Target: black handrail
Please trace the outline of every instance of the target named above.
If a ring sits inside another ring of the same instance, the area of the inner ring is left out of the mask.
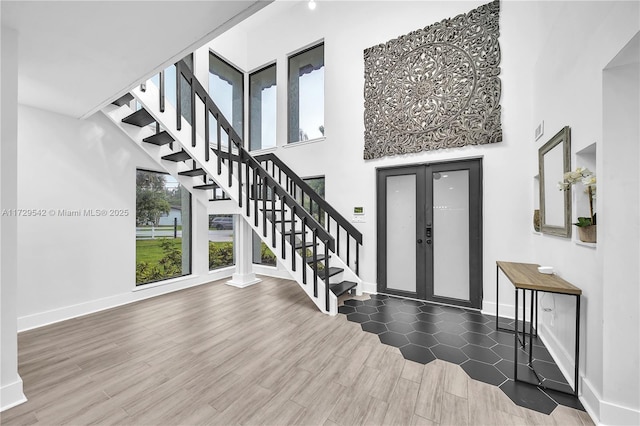
[[[337,247],[336,254],[340,256],[340,229],[343,229],[347,235],[347,245],[346,262],[348,266],[350,262],[350,238],[354,239],[356,246],[355,273],[359,276],[359,245],[362,245],[363,238],[362,233],[358,230],[331,205],[278,157],[272,153],[267,153],[253,157],[261,163],[267,163],[266,170],[270,170],[268,164],[271,163],[271,174],[282,186],[282,176],[284,173],[286,180],[286,186],[292,196],[296,197],[296,188],[302,192],[302,200],[304,203],[304,195],[308,195],[310,202],[309,210],[313,215],[314,203],[318,206],[318,213],[323,212],[327,214],[327,219],[326,221],[327,229],[331,234],[331,220],[336,221],[336,229]],[[276,175],[276,167],[277,169],[277,178]]]
[[[281,223],[282,243],[282,257],[286,255],[284,248],[285,236],[285,224],[288,220],[285,216],[285,203],[291,212],[290,220],[293,227],[297,218],[303,226],[302,233],[306,234],[307,228],[313,233],[313,259],[317,262],[316,247],[318,240],[323,243],[325,252],[324,266],[328,271],[329,265],[328,251],[336,251],[336,243],[332,235],[310,214],[305,210],[287,190],[280,185],[245,148],[241,138],[221,112],[202,85],[185,62],[182,60],[176,63],[176,129],[181,130],[182,120],[182,78],[190,86],[191,138],[192,146],[196,147],[196,124],[197,118],[196,101],[198,97],[204,106],[205,138],[205,162],[209,161],[210,150],[216,154],[218,175],[222,174],[221,165],[224,161],[227,165],[229,186],[233,186],[234,163],[236,163],[238,186],[238,204],[242,209],[244,201],[247,216],[251,216],[250,201],[250,188],[263,188],[263,217],[262,230],[265,237],[267,230],[267,216],[266,195],[271,189],[271,201],[272,243],[276,242],[274,230],[276,221]],[[209,122],[209,113],[216,120],[217,144],[216,148],[210,147]],[[296,270],[296,251],[295,228],[290,235],[292,271]],[[307,258],[306,249],[306,238],[303,238],[302,250],[303,284],[307,281],[306,272]],[[165,72],[160,74],[160,104],[164,105]],[[329,297],[329,276],[325,274],[325,291],[326,311],[330,310]],[[314,294],[317,298],[318,262],[314,266]],[[259,208],[257,194],[254,195],[255,226],[258,226],[257,212]],[[275,196],[279,198],[281,217],[276,219]],[[228,137],[228,143],[225,151],[221,143],[222,130]],[[245,183],[243,184],[243,165],[245,169]],[[246,189],[243,198],[243,185]]]

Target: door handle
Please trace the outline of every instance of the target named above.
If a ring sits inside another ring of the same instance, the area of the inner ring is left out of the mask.
[[[418,239],[417,242],[419,244],[420,244],[424,241],[422,239]]]

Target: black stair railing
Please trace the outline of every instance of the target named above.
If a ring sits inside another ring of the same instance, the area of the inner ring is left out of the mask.
[[[336,254],[340,257],[341,246],[340,241],[341,234],[346,235],[346,258],[343,254],[343,259],[348,266],[355,270],[356,275],[359,275],[359,249],[362,244],[362,234],[330,204],[323,198],[289,167],[273,153],[254,156],[279,184],[287,189],[290,195],[297,198],[304,205],[305,196],[309,198],[309,211],[313,215],[315,209],[319,218],[324,218],[326,229],[336,240]],[[352,264],[351,249],[353,244],[355,248],[355,257]],[[324,221],[317,219],[322,223]]]
[[[324,262],[324,270],[329,271],[329,251],[336,252],[336,243],[332,235],[309,213],[297,202],[296,198],[280,185],[244,147],[243,141],[210,97],[207,91],[197,79],[184,61],[179,61],[176,65],[176,124],[179,131],[182,127],[183,107],[189,108],[192,148],[197,146],[198,117],[205,116],[202,128],[205,162],[210,162],[210,152],[216,153],[218,176],[222,175],[222,165],[226,164],[229,188],[233,186],[233,177],[236,177],[238,184],[238,202],[240,207],[246,208],[246,215],[254,220],[254,225],[260,229],[265,238],[268,234],[268,222],[271,222],[271,246],[276,247],[276,226],[280,225],[282,260],[291,255],[291,269],[296,272],[296,254],[302,258],[302,270],[303,284],[307,285],[307,275],[306,266],[310,265],[313,272],[314,298],[318,296],[318,278],[324,279],[326,310],[330,311],[329,286],[329,273],[319,274],[320,261]],[[164,110],[165,100],[166,73],[162,72],[159,76],[159,86],[160,106]],[[212,147],[210,131],[211,120],[215,121],[215,139]],[[286,245],[287,237],[291,247],[291,253],[286,253]],[[260,209],[263,213],[261,225],[257,213]],[[318,253],[319,244],[323,246],[324,254]],[[302,242],[297,239],[297,234],[301,235]],[[189,93],[183,93],[184,88],[188,88]],[[259,193],[254,188],[264,188]],[[296,225],[300,225],[301,229],[296,229]],[[253,203],[253,215],[251,209]],[[200,105],[202,110],[198,111]]]

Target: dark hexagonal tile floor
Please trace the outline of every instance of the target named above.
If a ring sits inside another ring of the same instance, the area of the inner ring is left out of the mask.
[[[528,365],[528,349],[518,348],[517,357],[519,382],[513,381],[514,357],[514,334],[496,329],[495,317],[482,314],[477,311],[382,295],[372,295],[368,300],[349,299],[337,310],[350,321],[360,323],[362,330],[377,335],[382,343],[399,348],[404,358],[423,364],[439,359],[460,365],[467,374],[474,379],[497,386],[517,405],[548,414],[559,404],[584,410],[578,399],[556,391],[571,392],[571,388],[539,338],[533,338],[533,364],[538,378]],[[499,318],[500,327],[513,329],[514,321],[506,318]],[[531,383],[540,383],[544,389]]]

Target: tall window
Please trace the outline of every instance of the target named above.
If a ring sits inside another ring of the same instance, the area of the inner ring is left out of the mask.
[[[224,116],[238,134],[243,138],[243,102],[244,94],[243,73],[232,66],[213,53],[210,53],[209,60],[209,94]]]
[[[313,202],[309,196],[300,192],[296,196],[298,203],[302,204],[306,211],[310,213],[323,227],[325,223],[325,213],[316,202]],[[303,178],[303,179],[323,200],[325,197],[325,180],[324,176],[319,177]]]
[[[291,143],[324,137],[324,44],[315,47],[308,49],[289,58],[288,107],[288,142]]]
[[[230,214],[224,215],[209,215],[209,270],[213,270],[234,265],[235,264],[234,247],[234,216]]]
[[[191,194],[172,177],[164,173],[141,170],[137,170],[136,177],[136,285],[140,285],[190,274],[191,270]]]
[[[165,76],[165,102],[170,103],[175,109],[176,105],[176,65],[171,65],[164,70]],[[181,77],[180,81],[181,87],[181,113],[187,123],[191,124],[191,89],[186,79]],[[189,54],[183,58],[189,69],[193,72],[193,54]],[[159,79],[159,74],[155,74],[150,80],[158,87],[160,86]]]
[[[276,146],[276,65],[274,64],[253,73],[249,75],[249,103],[250,133],[249,137],[250,141],[250,149],[255,150],[264,149]]]

